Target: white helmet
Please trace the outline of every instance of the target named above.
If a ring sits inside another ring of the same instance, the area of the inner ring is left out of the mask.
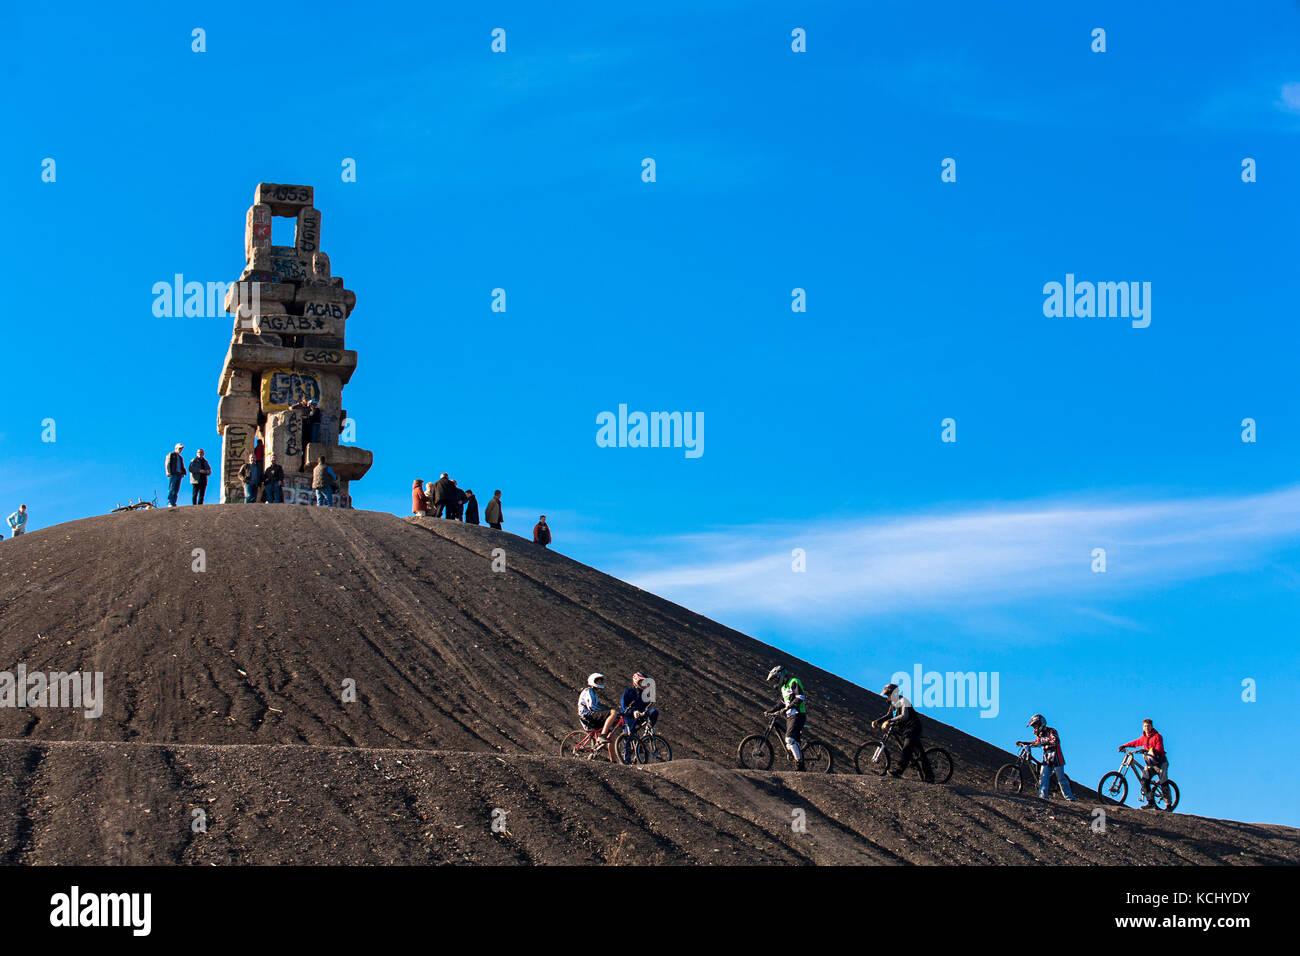
[[[598,689],[604,689],[604,675],[600,673],[591,673],[587,679],[587,686]]]

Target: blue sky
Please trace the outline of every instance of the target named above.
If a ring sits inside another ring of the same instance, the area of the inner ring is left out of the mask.
[[[243,219],[258,181],[314,184],[324,250],[359,300],[347,333],[361,360],[344,401],[376,466],[353,490],[358,507],[406,513],[410,480],[448,470],[481,494],[504,488],[508,529],[523,532],[545,510],[558,548],[876,689],[897,669],[998,671],[999,716],[951,708],[935,715],[1004,745],[1040,710],[1062,731],[1072,776],[1092,785],[1150,714],[1165,733],[1187,812],[1298,824],[1297,771],[1283,744],[1294,728],[1300,612],[1300,402],[1296,394],[1296,137],[1300,129],[1300,7],[1278,1],[1230,15],[1214,4],[1014,3],[999,5],[661,4],[645,9],[495,4],[467,13],[326,2],[273,14],[257,4],[26,7],[9,13],[0,186],[9,282],[5,369],[0,378],[0,512],[28,502],[34,528],[87,516],[161,489],[161,458],[176,440],[216,455],[216,381],[230,333],[229,317],[155,319],[151,287],[161,280],[233,281],[243,265]],[[1139,330],[1122,318],[1046,318],[1043,285],[1081,280],[1151,282],[1151,326]],[[705,452],[596,446],[596,415],[618,409],[703,413]],[[1093,547],[1107,548],[1107,573],[1091,571]],[[957,442],[940,442],[940,420],[956,420]],[[790,51],[793,28],[807,30],[807,53]],[[507,312],[490,311],[492,289],[506,289]],[[792,289],[806,289],[807,312],[791,312]],[[1093,28],[1106,29],[1106,53],[1091,52]],[[946,157],[957,160],[957,182],[939,180]],[[1240,441],[1245,417],[1256,419],[1258,441]],[[495,27],[506,29],[506,53],[490,52]],[[1244,158],[1256,160],[1258,182],[1241,182]],[[807,572],[790,570],[792,549],[805,549]],[[206,30],[206,53],[191,51],[193,28]],[[1257,702],[1241,701],[1242,680],[1256,680]],[[641,181],[643,158],[655,159],[657,182]],[[357,182],[341,181],[343,159],[356,160]],[[41,442],[43,419],[56,420],[57,441]],[[41,181],[43,159],[56,160],[56,182]]]

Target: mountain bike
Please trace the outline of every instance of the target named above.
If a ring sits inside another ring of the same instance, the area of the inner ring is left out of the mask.
[[[999,768],[995,776],[994,787],[996,792],[1019,793],[1025,790],[1036,792],[1041,778],[1042,762],[1034,757],[1028,742],[1016,741],[1017,745],[1021,748],[1015,762],[1006,764]],[[1064,798],[1064,794],[1054,773],[1049,779],[1049,797],[1054,790]]]
[[[597,744],[596,739],[600,732],[600,728],[584,729],[568,732],[561,740],[560,749],[561,756],[572,756],[590,760],[601,759],[608,759],[608,742]],[[623,720],[621,716],[612,730],[617,731],[622,727],[622,732],[617,734],[613,739],[618,760],[624,764],[631,764],[636,758],[641,742],[628,734]],[[645,764],[646,759],[638,761]]]
[[[669,742],[657,732],[649,720],[642,720],[635,739],[635,757],[640,764],[666,762],[672,760],[672,751]]]
[[[784,732],[774,730],[780,715],[763,714],[768,723],[763,733],[747,735],[739,744],[738,757],[741,766],[753,770],[769,770],[772,766],[775,754],[779,751],[788,751],[784,742]],[[831,774],[833,762],[832,752],[828,746],[817,740],[809,738],[800,744],[806,771]],[[771,739],[775,731],[776,744]]]
[[[901,759],[901,746],[890,727],[881,735],[872,735],[859,747],[854,757],[854,763],[857,773],[882,776],[888,772],[891,764]],[[951,778],[954,766],[950,753],[938,746],[924,748],[924,753],[930,764],[934,783],[947,783]],[[913,754],[912,764],[920,778],[925,780],[920,760],[920,749]],[[891,745],[895,753],[891,754]]]
[[[1141,786],[1141,772],[1136,763],[1135,757],[1138,751],[1134,749],[1121,748],[1124,754],[1119,770],[1108,773],[1101,778],[1097,789],[1102,802],[1106,804],[1124,805],[1128,792],[1128,782],[1125,775],[1130,768]],[[1171,780],[1166,778],[1163,783],[1156,783],[1153,773],[1149,791],[1151,801],[1161,810],[1173,811],[1179,803],[1180,795],[1177,785]]]

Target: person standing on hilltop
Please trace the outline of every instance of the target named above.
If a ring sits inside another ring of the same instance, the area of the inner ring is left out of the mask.
[[[17,511],[8,516],[7,522],[14,538],[25,534],[28,517],[26,504],[21,504]]]
[[[203,505],[206,487],[211,471],[210,463],[206,460],[204,449],[200,448],[189,464],[189,473],[192,486],[192,505]]]
[[[491,528],[500,530],[503,522],[501,495],[502,493],[499,489],[494,491],[493,497],[489,502],[485,510],[485,519]]]
[[[316,502],[317,506],[332,507],[334,491],[337,480],[337,475],[322,456],[315,464],[312,474],[312,488],[316,494]]]
[[[253,453],[255,461],[255,472],[254,479],[259,488],[262,484],[262,477],[265,465],[265,446],[261,438],[256,437]]]
[[[238,476],[243,484],[244,490],[244,503],[255,503],[260,482],[258,472],[255,455],[250,453],[246,461],[239,469]]]
[[[471,488],[465,492],[466,496],[464,521],[469,524],[480,525],[478,502]]]
[[[423,489],[423,482],[419,479],[413,480],[412,497],[412,507],[414,515],[422,517],[426,515],[428,507],[427,498]]]
[[[184,448],[183,444],[177,443],[172,452],[166,457],[165,470],[168,481],[168,507],[174,509],[177,505],[177,499],[182,478],[187,474],[186,468],[182,453]]]
[[[552,539],[550,530],[545,515],[541,515],[538,522],[533,529],[533,542],[540,545],[544,548],[548,546]]]
[[[270,464],[266,469],[262,477],[264,492],[263,500],[267,503],[283,503],[283,489],[284,473],[277,456],[273,455],[270,458]]]
[[[444,472],[435,484],[433,497],[434,517],[442,518],[449,508],[454,498],[454,482],[449,478],[448,473]]]
[[[426,482],[424,488],[424,492],[426,504],[426,516],[434,510],[435,489],[435,484],[432,482]]]
[[[298,411],[302,416],[302,461],[299,468],[300,472],[305,471],[307,467],[307,457],[308,445],[314,442],[319,442],[321,422],[321,411],[316,401],[303,398],[289,407]]]
[[[451,500],[448,506],[447,517],[452,520],[460,521],[463,517],[463,508],[467,497],[463,491],[458,487],[456,482],[453,478],[451,481],[452,487]]]

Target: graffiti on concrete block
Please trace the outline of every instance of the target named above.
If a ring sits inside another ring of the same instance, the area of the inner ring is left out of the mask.
[[[271,270],[285,281],[303,281],[310,273],[309,267],[305,261],[296,257],[271,257]]]
[[[315,493],[311,488],[311,481],[309,477],[295,477],[287,479],[284,488],[284,504],[310,505],[315,503]]]
[[[342,319],[346,317],[345,310],[341,304],[330,302],[310,301],[304,304],[303,315],[324,318]]]
[[[293,333],[328,333],[333,330],[326,326],[325,320],[306,316],[299,316],[284,314],[270,314],[257,316],[257,327],[260,332]]]
[[[263,372],[261,387],[261,403],[263,411],[281,410],[301,401],[309,401],[320,402],[322,393],[321,385],[318,377],[313,373],[288,369],[269,369]]]
[[[301,361],[310,364],[323,364],[334,365],[342,363],[346,355],[345,351],[330,349],[303,349],[301,353]]]
[[[246,425],[227,425],[224,432],[222,468],[225,486],[243,487],[238,475],[240,468],[253,448],[253,427]]]

